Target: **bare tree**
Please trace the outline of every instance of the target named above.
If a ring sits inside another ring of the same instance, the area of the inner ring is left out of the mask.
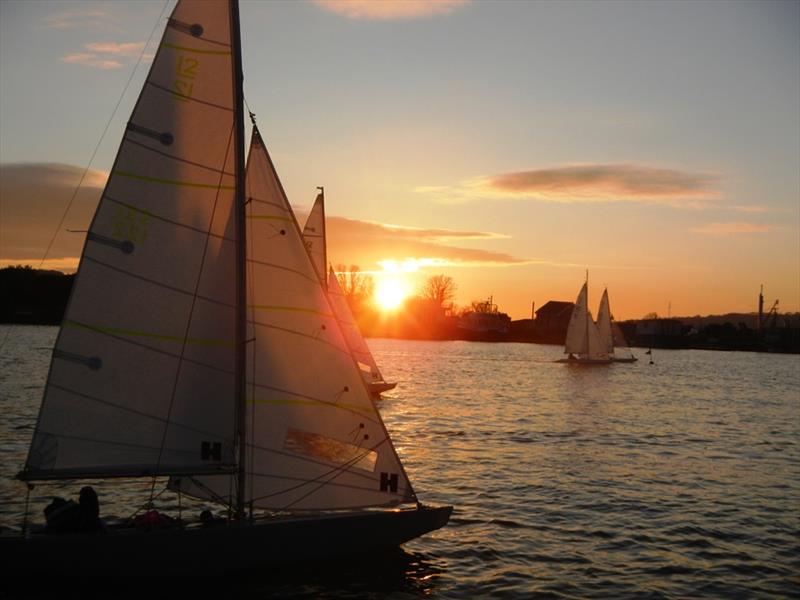
[[[445,303],[453,300],[457,287],[452,277],[441,274],[428,277],[421,289],[421,297],[435,301],[441,306]]]
[[[336,276],[340,286],[349,303],[353,307],[357,306],[372,297],[374,289],[374,281],[372,277],[361,272],[359,266],[355,265],[348,266],[343,264],[337,264],[335,267]]]

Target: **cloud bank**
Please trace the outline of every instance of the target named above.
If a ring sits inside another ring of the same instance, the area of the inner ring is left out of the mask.
[[[513,172],[472,179],[453,186],[435,186],[419,187],[415,191],[429,196],[434,201],[449,204],[456,204],[482,200],[501,199],[526,199],[539,201],[567,203],[596,202],[632,202],[655,203],[686,206],[696,206],[718,197],[717,177],[708,174],[629,164],[583,164]]]
[[[326,219],[330,262],[360,265],[364,270],[379,269],[393,261],[403,269],[436,268],[447,266],[504,266],[526,264],[531,261],[499,252],[450,244],[459,241],[481,242],[507,237],[493,232],[398,226],[333,216]],[[70,165],[43,163],[0,164],[0,266],[11,264],[32,264],[36,267],[82,174],[82,169]],[[66,229],[86,231],[108,176],[100,171],[90,171],[58,236],[45,266],[69,270],[77,267],[85,233],[67,233]],[[300,215],[300,222],[304,221],[306,215]]]
[[[11,264],[31,264],[37,267],[84,170],[70,165],[50,163],[14,163],[0,165],[0,266]],[[59,231],[45,267],[72,270],[76,267],[84,239],[85,233],[68,233],[65,229],[85,230],[88,226],[107,178],[106,174],[100,171],[91,170],[87,175],[61,231]]]
[[[314,4],[321,8],[350,19],[379,20],[402,20],[431,17],[450,13],[466,4],[468,0],[313,0]]]

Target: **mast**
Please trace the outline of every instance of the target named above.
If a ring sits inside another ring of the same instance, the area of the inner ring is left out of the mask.
[[[319,274],[326,290],[327,290],[328,263],[327,260],[327,241],[326,220],[325,211],[324,188],[323,186],[317,186],[322,200],[322,222],[323,256],[323,272]]]
[[[237,518],[243,518],[245,513],[245,492],[246,474],[245,470],[246,448],[246,392],[245,377],[246,347],[246,241],[244,135],[243,78],[239,11],[238,0],[229,0],[234,76],[234,144],[236,176],[235,183],[236,281],[235,369],[236,435],[238,445],[238,462],[236,512]]]
[[[589,342],[589,313],[588,306],[589,308],[588,295],[588,268],[586,271],[586,277],[585,281],[586,287],[585,317],[585,338],[586,348],[585,352],[588,359],[590,353]]]

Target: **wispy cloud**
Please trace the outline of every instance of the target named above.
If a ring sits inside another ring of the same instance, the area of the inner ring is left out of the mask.
[[[82,27],[87,28],[104,28],[110,24],[110,16],[106,11],[98,9],[90,9],[88,10],[72,10],[56,12],[47,16],[43,19],[45,27],[57,29],[70,29]]]
[[[494,232],[456,230],[436,228],[419,228],[384,224],[333,216],[327,218],[327,229],[330,257],[333,262],[358,264],[367,269],[382,263],[395,264],[406,270],[416,270],[420,268],[448,266],[506,266],[526,263],[527,259],[489,250],[449,245],[443,242],[459,240],[492,240],[508,237]]]
[[[526,199],[538,201],[567,203],[596,202],[633,202],[658,203],[682,206],[696,206],[718,197],[717,176],[673,169],[627,164],[583,164],[513,172],[471,179],[452,186],[435,186],[419,187],[414,191],[427,195],[437,203],[456,204],[481,200]]]
[[[118,60],[114,59],[103,58],[93,53],[74,53],[61,57],[59,61],[69,64],[76,64],[88,67],[104,70],[111,70],[118,69],[123,67],[123,63]]]
[[[128,42],[124,43],[106,42],[95,42],[85,44],[85,48],[91,52],[114,55],[127,56],[138,56],[141,52],[145,45],[145,42]]]
[[[70,64],[75,64],[103,70],[110,70],[122,68],[126,62],[131,62],[141,54],[145,46],[145,42],[127,42],[123,43],[109,42],[93,42],[84,44],[84,52],[73,53],[60,57],[60,61]],[[152,60],[152,54],[141,55],[144,61]]]
[[[314,4],[324,9],[351,19],[384,20],[412,19],[429,17],[451,13],[468,2],[468,0],[312,0]]]
[[[745,222],[716,222],[697,227],[691,229],[692,232],[700,234],[722,236],[726,236],[746,234],[764,233],[774,229],[772,226],[768,225]]]

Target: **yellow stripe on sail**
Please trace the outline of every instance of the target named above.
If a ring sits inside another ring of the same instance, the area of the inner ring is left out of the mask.
[[[334,315],[310,308],[289,306],[267,305],[258,305],[254,304],[246,306],[255,310],[276,311],[300,312],[304,313],[313,314],[328,318],[335,318]]]
[[[290,222],[294,221],[290,218],[278,216],[262,215],[247,215],[246,219],[261,220],[272,220]]]
[[[192,187],[201,188],[227,190],[235,190],[234,186],[229,186],[191,182],[159,178],[145,176],[122,171],[116,171],[112,174],[124,177],[155,183],[169,185]]]
[[[162,43],[161,46],[170,49],[200,54],[213,55],[229,55],[232,53],[230,51],[220,50],[203,50],[187,47],[166,43]]]
[[[247,404],[256,405],[287,405],[310,406],[318,408],[328,408],[344,410],[358,413],[371,418],[375,415],[363,406],[345,403],[337,403],[304,399],[288,399],[282,398],[276,399],[249,399]]]
[[[85,324],[69,320],[65,320],[62,325],[68,327],[118,335],[136,337],[141,337],[163,341],[184,342],[184,338],[179,336],[173,336],[135,330],[98,326]],[[196,338],[185,338],[186,344],[213,346],[219,346],[234,347],[234,342],[227,340]]]

